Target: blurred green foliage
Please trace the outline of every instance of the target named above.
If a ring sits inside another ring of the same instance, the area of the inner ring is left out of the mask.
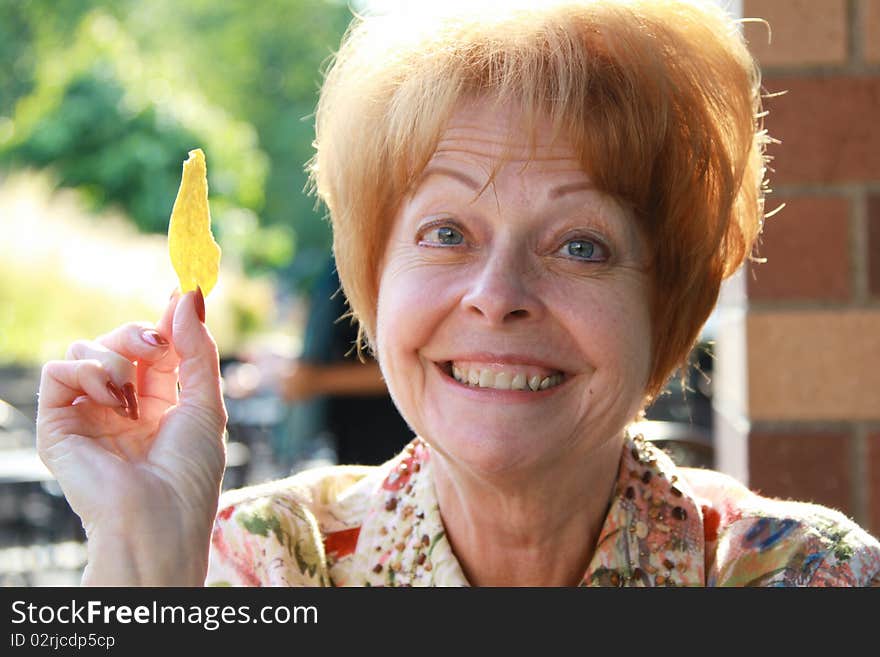
[[[114,77],[102,75],[101,70],[91,70],[73,78],[66,87],[55,110],[39,117],[33,130],[7,151],[6,156],[13,165],[52,168],[60,185],[81,188],[97,211],[110,203],[121,205],[144,231],[161,232],[167,229],[169,209],[180,180],[180,164],[189,146],[199,143],[199,138],[179,124],[163,125],[153,107],[147,107],[135,112],[125,110],[122,103],[125,91]]]
[[[12,114],[14,102],[32,89],[33,83],[33,59],[35,53],[32,47],[33,35],[30,24],[25,20],[19,3],[9,0],[1,0],[0,5],[0,75],[0,116],[8,116]]]
[[[217,1],[136,0],[0,0],[0,168],[49,168],[59,185],[81,189],[95,209],[118,206],[145,232],[165,232],[186,151],[202,146],[208,158],[212,209],[217,235],[226,253],[239,258],[250,273],[274,273],[291,286],[305,287],[325,259],[330,243],[329,228],[312,198],[305,195],[306,176],[302,168],[311,154],[313,131],[311,117],[319,90],[321,66],[336,47],[353,13],[345,3],[329,0]]]

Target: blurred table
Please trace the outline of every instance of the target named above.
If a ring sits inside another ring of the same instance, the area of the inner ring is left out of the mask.
[[[55,480],[52,475],[40,459],[34,448],[18,448],[16,449],[8,449],[0,451],[0,484],[8,484],[32,482],[43,482]]]

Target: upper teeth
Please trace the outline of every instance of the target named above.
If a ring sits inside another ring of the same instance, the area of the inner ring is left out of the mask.
[[[488,369],[479,369],[474,367],[466,368],[453,365],[452,369],[453,377],[458,381],[476,387],[491,388],[503,390],[529,390],[536,391],[546,389],[561,383],[563,378],[562,374],[557,374],[546,376],[525,371],[502,371],[498,372]]]

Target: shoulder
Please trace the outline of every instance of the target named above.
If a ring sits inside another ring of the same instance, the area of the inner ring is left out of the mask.
[[[702,508],[704,526],[707,581],[708,586],[867,586],[880,583],[880,542],[839,511],[815,504],[769,498],[753,492],[731,477],[714,471],[682,468],[681,472],[690,484]]]
[[[383,471],[383,467],[351,466],[335,466],[303,472],[289,478],[223,493],[213,528],[208,585],[282,585],[324,586],[330,584],[325,541],[327,534],[341,533],[359,526],[368,503],[374,480]]]

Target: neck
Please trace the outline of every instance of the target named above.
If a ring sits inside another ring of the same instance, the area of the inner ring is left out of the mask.
[[[558,463],[512,472],[488,474],[471,470],[446,455],[435,452],[434,477],[437,497],[448,539],[468,581],[474,586],[571,586],[579,583],[590,563],[606,514],[617,477],[623,438],[619,436],[574,459],[569,454]]]

